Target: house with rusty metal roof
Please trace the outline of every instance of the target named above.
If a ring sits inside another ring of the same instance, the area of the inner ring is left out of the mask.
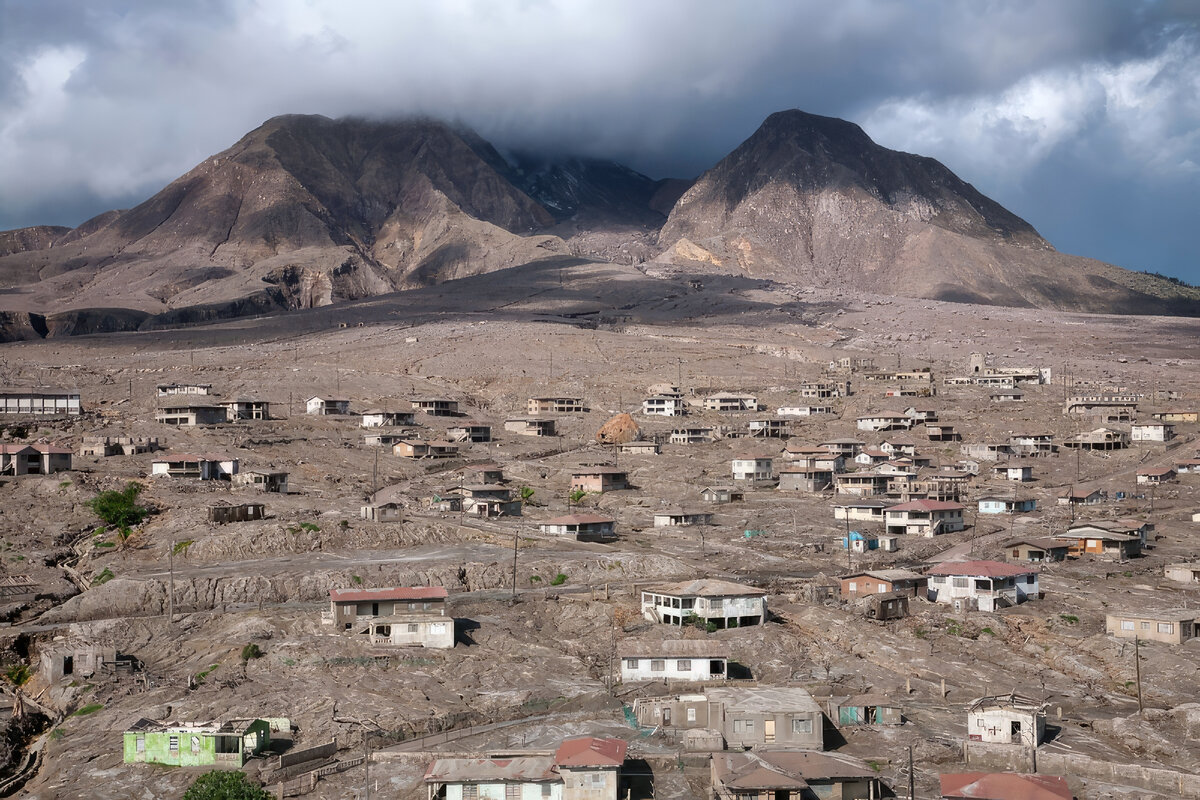
[[[628,743],[617,738],[577,737],[563,741],[553,753],[541,752],[476,757],[438,758],[430,764],[423,777],[429,799],[466,800],[473,798],[521,798],[557,800],[617,800],[621,791],[621,773],[628,747]]]
[[[448,593],[444,587],[395,587],[358,589],[350,588],[330,590],[330,611],[323,615],[323,622],[334,625],[335,629],[348,634],[367,636],[371,645],[416,646],[441,649],[453,648],[455,639],[455,624],[447,609]]]
[[[1038,774],[1000,773],[971,772],[973,773],[944,774],[940,776],[941,800],[1073,800],[1074,796],[1064,777]]]
[[[690,621],[719,629],[765,624],[767,618],[766,591],[754,587],[716,579],[699,579],[650,587],[641,592],[641,607],[643,616],[650,621],[681,626]]]
[[[927,599],[933,602],[953,605],[956,610],[970,610],[991,611],[1025,602],[1039,597],[1038,571],[1031,567],[988,560],[940,563],[927,572]]]
[[[848,755],[800,750],[769,750],[762,751],[714,753],[711,762],[712,795],[719,800],[754,800],[782,797],[845,797],[864,798],[881,796],[880,782],[876,773],[864,762]]]

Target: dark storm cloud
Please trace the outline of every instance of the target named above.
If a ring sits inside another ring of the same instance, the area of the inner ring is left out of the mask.
[[[612,157],[656,176],[697,174],[738,144],[771,112],[790,107],[853,119],[883,145],[934,156],[1032,222],[1061,249],[1182,275],[1195,266],[1178,260],[1193,250],[1184,232],[1154,229],[1155,205],[1195,202],[1200,148],[1198,9],[1193,3],[1063,0],[962,3],[849,0],[842,2],[635,2],[631,0],[395,3],[391,2],[24,2],[7,0],[0,9],[0,228],[42,222],[74,224],[93,212],[138,201],[272,115],[283,113],[390,115],[420,113],[467,122],[500,146]],[[1128,228],[1133,247],[1113,234],[1135,218],[1148,221]]]

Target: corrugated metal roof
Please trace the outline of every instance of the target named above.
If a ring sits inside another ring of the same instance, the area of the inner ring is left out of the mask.
[[[618,652],[621,657],[642,658],[730,658],[730,647],[724,643],[705,639],[693,640],[633,641],[622,642]]]
[[[568,767],[597,767],[620,766],[624,761],[629,744],[621,739],[587,737],[564,740],[555,754],[555,761],[558,765]]]
[[[488,781],[555,782],[561,781],[552,756],[533,756],[512,758],[444,758],[434,760],[428,767],[424,776],[424,782],[448,783]]]
[[[1037,570],[1027,567],[1019,566],[988,560],[977,560],[973,561],[949,562],[938,565],[929,570],[927,574],[932,575],[1005,577],[1010,577],[1027,574],[1037,574]]]
[[[962,799],[983,800],[1072,800],[1073,795],[1065,779],[1058,776],[1009,773],[976,773],[969,773],[940,775],[942,797],[956,800]]]
[[[745,596],[764,596],[769,593],[758,588],[732,582],[715,579],[698,579],[694,580],[647,587],[644,591],[675,596],[728,597]]]

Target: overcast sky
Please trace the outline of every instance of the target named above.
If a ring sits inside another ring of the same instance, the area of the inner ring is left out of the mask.
[[[615,158],[655,177],[697,175],[741,142],[774,110],[793,108],[851,119],[882,145],[934,157],[1030,222],[1060,250],[1200,282],[1200,3],[1189,0],[938,0],[778,0],[503,0],[404,2],[393,0],[127,1],[0,0],[0,229],[45,223],[75,225],[103,210],[135,204],[273,115],[291,113],[391,115],[421,113],[466,122],[501,147],[539,148]]]

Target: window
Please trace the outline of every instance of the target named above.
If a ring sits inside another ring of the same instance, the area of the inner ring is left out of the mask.
[[[1018,549],[1013,549],[1012,552],[1012,557],[1017,558],[1021,557],[1020,556],[1020,550]]]
[[[520,784],[510,783],[505,784],[505,800],[520,800],[521,796],[521,790],[522,788]]]
[[[478,786],[474,784],[464,784],[462,787],[462,796],[463,800],[478,800]]]
[[[639,659],[633,658],[625,658],[626,669],[638,669],[639,665]]]
[[[888,587],[885,584],[881,583],[876,586],[877,593],[885,593],[888,591]]]
[[[686,659],[677,660],[676,668],[677,672],[690,672],[691,668],[691,661]]]
[[[1127,631],[1131,631],[1135,630],[1135,625],[1134,621],[1130,620],[1123,620],[1121,623],[1121,629]]]
[[[179,735],[171,735],[169,738],[169,749],[172,754],[178,755],[179,747]]]
[[[375,635],[377,636],[386,637],[390,638],[391,634],[391,625],[379,625],[375,627]]]
[[[792,721],[792,731],[796,734],[811,734],[813,731],[813,722],[812,718],[794,718]]]
[[[594,772],[587,775],[587,781],[592,789],[603,788],[606,782],[605,778],[605,774],[598,772]]]
[[[660,672],[665,671],[665,660],[658,659],[660,660],[651,660],[651,672]]]
[[[1167,634],[1174,634],[1174,624],[1167,622],[1168,623],[1159,622],[1157,626],[1158,633]]]
[[[1141,630],[1145,630],[1148,631],[1150,627],[1150,623],[1146,621],[1142,621],[1141,623],[1140,621],[1140,626]]]
[[[686,718],[688,722],[695,722],[697,717],[695,708],[688,708],[686,711]]]
[[[541,798],[550,798],[552,795],[552,786],[546,782],[541,785]]]
[[[964,577],[954,577],[952,584],[954,588],[967,588],[969,584],[968,578]]]
[[[848,592],[857,592],[857,587],[856,582],[850,581],[848,584]]]
[[[407,627],[409,633],[417,633],[419,629],[419,624],[415,623],[409,623]]]
[[[136,738],[136,751],[139,753],[145,753],[145,735],[138,735]]]

